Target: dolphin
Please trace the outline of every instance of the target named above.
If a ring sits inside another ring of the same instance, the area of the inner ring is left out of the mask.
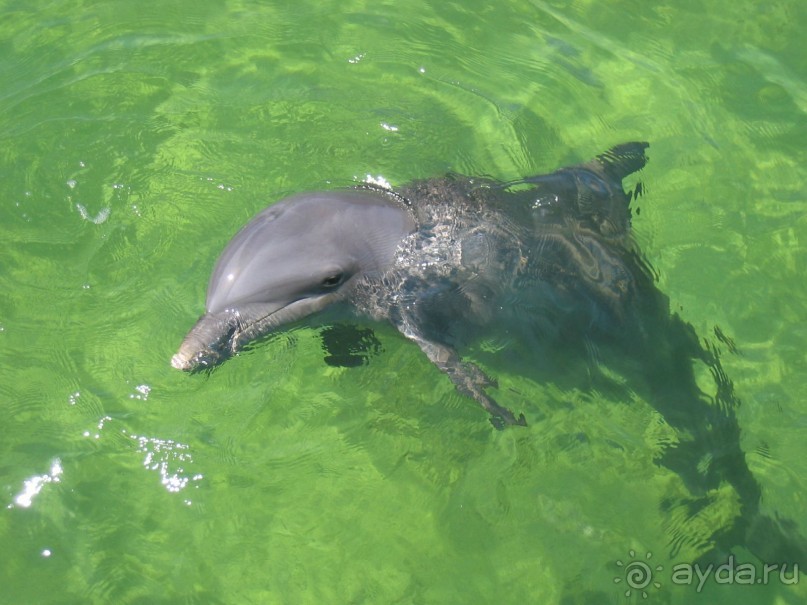
[[[404,336],[417,343],[430,360],[451,378],[458,390],[479,402],[497,426],[525,423],[525,419],[498,405],[484,388],[495,383],[476,366],[461,359],[456,347],[469,340],[474,328],[491,323],[517,300],[532,308],[536,324],[577,321],[582,313],[590,323],[599,315],[620,315],[630,294],[630,275],[620,268],[619,254],[628,248],[628,197],[622,189],[622,178],[644,166],[646,142],[618,146],[588,163],[511,183],[456,175],[416,182],[396,191],[369,186],[338,191],[305,193],[283,199],[258,214],[232,238],[217,261],[208,286],[205,314],[197,321],[172,359],[173,367],[183,370],[209,369],[260,336],[344,302],[361,315],[392,322]]]
[[[629,391],[644,382],[646,398],[679,434],[679,442],[668,446],[656,460],[679,474],[693,493],[691,501],[662,503],[665,508],[685,508],[687,518],[708,505],[710,494],[727,481],[736,491],[743,513],[732,525],[709,536],[713,547],[703,557],[718,557],[740,543],[765,560],[803,561],[807,545],[792,523],[766,515],[759,509],[763,491],[746,464],[736,413],[739,401],[720,363],[720,349],[700,339],[691,326],[670,310],[669,299],[655,286],[656,278],[631,236],[631,202],[642,193],[641,183],[626,193],[622,179],[645,167],[647,143],[633,142],[616,146],[584,163],[509,182],[455,174],[412,182],[395,190],[366,185],[342,190],[297,194],[264,209],[234,236],[218,259],[209,282],[204,313],[188,333],[171,362],[175,368],[188,371],[210,369],[260,337],[335,307],[346,307],[357,315],[393,324],[401,334],[417,344],[431,362],[451,379],[458,391],[480,403],[496,428],[526,424],[526,417],[498,404],[487,390],[497,385],[480,367],[462,357],[463,349],[485,335],[498,334],[525,343],[531,353],[529,364],[546,367],[545,380],[556,380],[565,368],[551,365],[561,349],[595,357],[604,351],[621,374],[635,377],[629,388],[598,372],[598,359],[584,370],[607,387]],[[706,364],[715,381],[715,394],[704,394],[692,369],[695,363]],[[676,529],[676,542],[687,539]]]

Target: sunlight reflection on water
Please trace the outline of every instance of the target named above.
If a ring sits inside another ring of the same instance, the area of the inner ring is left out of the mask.
[[[146,454],[143,463],[144,467],[150,470],[159,472],[162,484],[170,492],[176,493],[184,489],[192,482],[199,482],[204,476],[200,473],[191,475],[185,472],[185,465],[193,463],[189,445],[177,442],[173,440],[133,435],[129,436],[138,442],[138,451]],[[186,500],[186,504],[190,504],[190,500]]]
[[[50,483],[58,483],[63,472],[60,458],[53,459],[49,473],[33,476],[25,480],[23,489],[14,499],[14,504],[23,508],[27,508],[32,505],[34,497],[40,493],[44,486]],[[12,503],[8,508],[14,508]]]

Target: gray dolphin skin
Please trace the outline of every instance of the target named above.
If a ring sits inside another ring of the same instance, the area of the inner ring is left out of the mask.
[[[495,384],[477,366],[461,360],[457,350],[479,328],[508,316],[511,322],[531,321],[540,330],[581,319],[604,323],[623,314],[631,298],[631,276],[620,268],[620,255],[629,248],[628,198],[622,188],[622,178],[645,165],[645,142],[621,145],[585,164],[512,183],[455,175],[413,183],[397,191],[369,187],[294,195],[263,210],[230,241],[217,262],[208,285],[206,311],[186,337],[171,363],[176,369],[191,370],[213,366],[254,339],[343,301],[359,314],[392,322],[404,336],[417,343],[432,363],[448,375],[460,391],[480,403],[496,426],[525,423],[524,417],[498,405],[484,388]],[[523,303],[513,316],[513,302]]]
[[[361,280],[380,279],[393,264],[397,247],[403,238],[415,230],[414,218],[388,195],[372,191],[350,190],[296,195],[277,203],[261,212],[233,238],[217,262],[209,282],[205,313],[186,337],[171,363],[175,368],[186,370],[212,366],[238,351],[245,344],[273,330],[310,315],[347,298]]]

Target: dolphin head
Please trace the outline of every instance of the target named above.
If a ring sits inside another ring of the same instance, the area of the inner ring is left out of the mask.
[[[402,239],[415,230],[415,222],[405,205],[388,192],[373,190],[348,190],[301,194],[284,199],[261,212],[235,235],[217,261],[208,286],[205,313],[187,335],[171,362],[176,369],[192,370],[211,366],[237,351],[246,343],[277,328],[313,314],[344,298],[362,278],[381,274],[393,264],[395,250]]]

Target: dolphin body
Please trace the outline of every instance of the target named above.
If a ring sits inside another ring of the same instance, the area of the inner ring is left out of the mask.
[[[451,378],[458,390],[479,402],[490,414],[494,425],[525,424],[525,419],[498,405],[484,389],[494,384],[477,366],[461,360],[457,350],[489,326],[505,318],[518,331],[525,321],[546,338],[582,321],[594,331],[619,329],[620,319],[629,314],[635,298],[635,282],[623,257],[631,254],[628,197],[622,189],[622,178],[644,166],[646,142],[620,145],[588,163],[511,183],[455,175],[411,183],[396,192],[368,186],[339,191],[298,194],[278,202],[258,214],[231,240],[217,261],[208,286],[206,311],[184,340],[171,365],[190,371],[215,365],[254,339],[339,303],[346,303],[361,315],[392,322],[403,335],[417,343],[431,361]]]
[[[678,517],[691,518],[707,507],[714,491],[728,482],[736,492],[742,511],[732,524],[709,535],[687,535],[683,528],[673,528],[673,553],[687,540],[702,548],[704,561],[722,563],[730,549],[742,543],[765,562],[804,562],[807,543],[790,521],[772,518],[759,510],[763,492],[746,464],[736,414],[739,402],[720,362],[720,348],[704,340],[703,345],[692,327],[670,311],[668,299],[656,288],[654,274],[640,254],[630,233],[630,202],[641,190],[625,193],[621,180],[645,165],[646,142],[621,144],[585,163],[513,182],[455,175],[417,181],[393,191],[369,186],[291,196],[261,212],[235,235],[218,260],[209,282],[205,314],[195,323],[171,361],[180,370],[209,369],[259,337],[341,303],[359,315],[391,323],[452,380],[458,390],[483,405],[495,427],[526,424],[524,416],[499,405],[485,390],[496,383],[474,364],[462,359],[459,352],[475,339],[490,332],[525,342],[531,352],[529,366],[547,365],[543,380],[556,381],[564,370],[574,376],[593,376],[597,388],[621,389],[627,401],[644,384],[644,396],[679,433],[678,443],[668,445],[656,461],[679,474],[693,493],[692,500],[661,503],[665,510],[682,509]],[[599,358],[581,370],[551,365],[560,350],[565,367],[575,358],[601,357],[631,379],[628,387],[598,372]],[[693,369],[693,363],[705,364],[714,378],[715,394],[708,395],[698,386]],[[717,339],[727,342],[716,328]]]

